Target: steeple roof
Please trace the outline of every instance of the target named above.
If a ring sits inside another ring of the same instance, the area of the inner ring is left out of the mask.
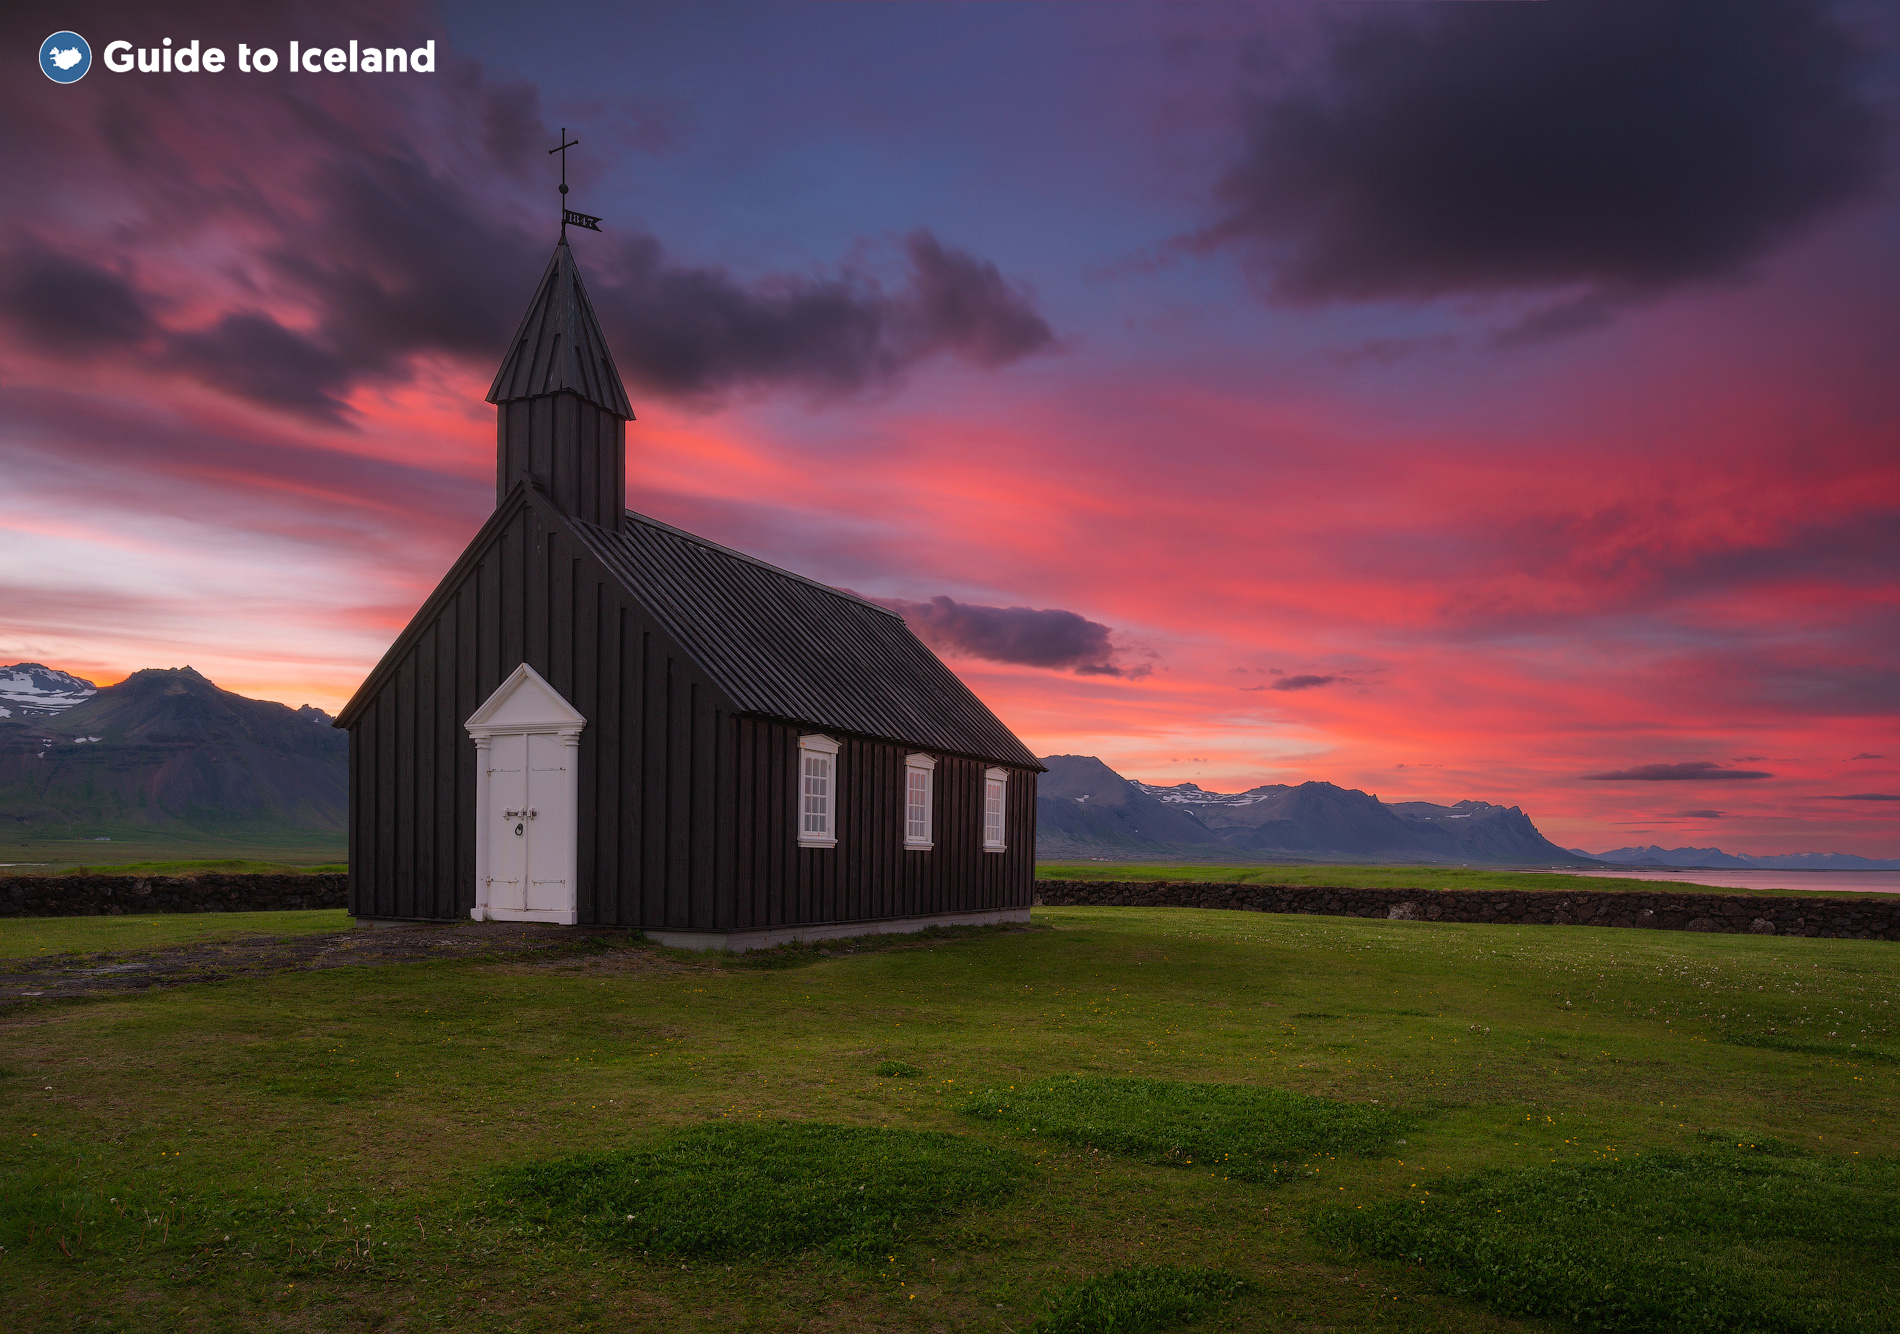
[[[622,419],[631,420],[634,415],[568,244],[564,238],[557,245],[533,299],[488,394],[487,401],[495,404],[569,391]]]

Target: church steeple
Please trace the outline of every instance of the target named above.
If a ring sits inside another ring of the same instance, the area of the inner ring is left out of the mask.
[[[625,506],[625,425],[634,415],[564,235],[558,245],[486,399],[498,406],[498,503],[520,479],[533,480],[563,512],[617,531]]]

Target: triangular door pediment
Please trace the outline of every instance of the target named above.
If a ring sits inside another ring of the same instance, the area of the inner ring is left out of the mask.
[[[577,734],[587,723],[571,704],[528,664],[522,663],[467,720],[464,728],[475,737],[506,732],[548,731]]]

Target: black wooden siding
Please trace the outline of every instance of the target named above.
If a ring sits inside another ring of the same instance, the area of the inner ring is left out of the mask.
[[[986,853],[982,846],[983,788],[989,761],[938,755],[933,788],[933,849],[919,852],[903,848],[905,757],[920,748],[748,716],[735,718],[736,882],[716,929],[743,930],[787,925],[863,921],[1024,907],[1032,903],[1036,772],[1007,767],[1006,851]],[[834,778],[836,848],[797,846],[798,737],[816,730],[841,742]]]
[[[925,748],[744,714],[704,675],[546,502],[523,487],[495,514],[343,716],[351,735],[351,912],[368,917],[447,919],[467,916],[475,895],[476,751],[462,724],[521,662],[527,661],[588,720],[579,744],[578,915],[582,922],[659,929],[730,930],[1028,907],[1032,892],[1035,772],[1009,765],[1007,852],[981,849],[982,774],[993,761],[937,753],[933,851],[902,849],[903,756]],[[797,736],[814,730],[839,739],[837,848],[798,848],[794,823]]]
[[[517,483],[527,479],[540,488],[561,510],[613,531],[618,528],[624,510],[626,421],[571,393],[502,402],[498,412],[498,506]]]
[[[493,519],[368,684],[371,690],[344,717],[351,734],[351,910],[360,916],[443,919],[467,916],[475,896],[476,750],[462,724],[521,662],[528,662],[588,720],[579,747],[578,910],[582,921],[633,926],[687,925],[711,919],[718,883],[730,883],[730,811],[715,800],[731,747],[718,744],[731,715],[730,706],[573,537],[560,518],[523,494]]]

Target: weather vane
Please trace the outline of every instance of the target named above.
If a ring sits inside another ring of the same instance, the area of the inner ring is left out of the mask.
[[[571,224],[600,232],[600,218],[565,208],[565,198],[569,191],[565,175],[566,162],[565,153],[568,148],[578,146],[579,140],[568,141],[564,126],[560,132],[562,141],[556,148],[548,150],[550,155],[557,153],[561,154],[562,173],[559,191],[563,201],[563,210],[561,238],[565,240],[566,227]]]

